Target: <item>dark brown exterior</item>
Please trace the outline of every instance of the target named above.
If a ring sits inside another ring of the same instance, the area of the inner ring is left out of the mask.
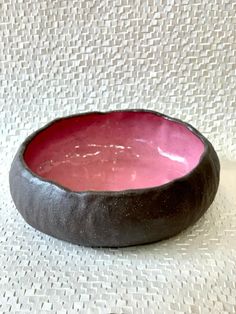
[[[199,219],[212,203],[218,188],[220,167],[219,160],[210,142],[191,126],[176,119],[170,118],[159,113],[151,111],[153,113],[185,125],[205,143],[205,150],[198,165],[187,175],[161,186],[150,188],[112,192],[98,192],[94,191],[74,192],[52,182],[43,179],[30,171],[23,159],[23,154],[27,145],[40,130],[29,136],[19,149],[12,163],[10,174],[10,188],[11,194],[17,208],[26,221],[36,229],[60,239],[81,245],[99,247],[117,247],[148,243],[156,241],[173,236]],[[43,128],[44,129],[56,121],[55,120]],[[146,110],[133,110],[137,111],[148,111]]]

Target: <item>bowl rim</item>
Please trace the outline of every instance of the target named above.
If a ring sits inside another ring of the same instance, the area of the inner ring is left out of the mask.
[[[142,194],[146,192],[154,191],[160,189],[167,188],[172,185],[178,182],[182,182],[188,179],[193,173],[197,171],[205,157],[209,153],[209,149],[211,145],[205,136],[204,136],[196,129],[190,124],[179,119],[171,117],[165,114],[161,113],[157,111],[146,109],[119,109],[121,110],[97,111],[88,111],[84,112],[56,118],[52,120],[26,137],[20,146],[17,153],[20,162],[26,172],[31,176],[41,181],[54,186],[66,192],[81,195],[91,194],[98,195],[111,195],[134,194]],[[118,190],[86,190],[76,191],[68,188],[52,180],[46,179],[42,177],[30,169],[26,162],[24,158],[24,154],[27,147],[30,143],[38,134],[47,129],[54,124],[60,121],[76,117],[93,114],[104,115],[114,112],[138,112],[149,113],[154,114],[167,120],[175,122],[186,127],[191,132],[200,139],[204,146],[204,149],[196,166],[184,175],[178,178],[176,178],[166,183],[160,185],[143,188],[130,189]]]

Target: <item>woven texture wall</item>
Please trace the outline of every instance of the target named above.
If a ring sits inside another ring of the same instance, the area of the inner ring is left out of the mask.
[[[81,313],[121,314],[192,313],[236,313],[236,277],[235,273],[236,257],[236,200],[235,196],[236,184],[235,160],[236,156],[236,2],[228,0],[159,0],[112,0],[52,1],[36,0],[5,0],[0,3],[0,213],[0,313]],[[34,230],[25,223],[16,210],[9,194],[8,175],[9,166],[19,144],[31,132],[56,117],[84,111],[118,109],[123,108],[149,108],[168,114],[191,123],[210,139],[222,159],[228,159],[232,162],[222,163],[222,176],[219,192],[214,203],[198,223],[173,239],[150,245],[117,250],[82,248],[54,239]]]
[[[0,130],[8,144],[16,134],[19,142],[31,131],[54,117],[89,110],[106,110],[116,108],[145,108],[154,109],[184,119],[200,129],[213,143],[220,155],[230,158],[236,157],[236,90],[235,86],[236,76],[236,3],[232,1],[195,1],[130,1],[126,0],[102,1],[63,1],[5,0],[0,7],[0,83],[1,125],[6,125]]]

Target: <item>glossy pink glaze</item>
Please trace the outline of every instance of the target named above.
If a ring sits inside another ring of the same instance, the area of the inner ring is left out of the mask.
[[[152,187],[161,185],[187,174],[197,165],[204,150],[204,143],[185,126],[149,112],[113,112],[103,115],[94,113],[60,120],[38,134],[28,145],[24,154],[25,162],[32,171],[44,178],[55,182],[74,191],[97,190],[113,191]]]

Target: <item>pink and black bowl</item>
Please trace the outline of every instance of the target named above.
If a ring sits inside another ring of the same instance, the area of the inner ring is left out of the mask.
[[[27,138],[20,147],[13,161],[10,172],[10,186],[11,194],[17,208],[26,221],[36,229],[60,239],[81,245],[99,247],[118,247],[155,242],[175,235],[198,220],[212,203],[218,188],[220,167],[219,160],[210,142],[189,124],[153,111],[141,110],[126,110],[102,113],[98,112],[84,113],[55,120]]]

